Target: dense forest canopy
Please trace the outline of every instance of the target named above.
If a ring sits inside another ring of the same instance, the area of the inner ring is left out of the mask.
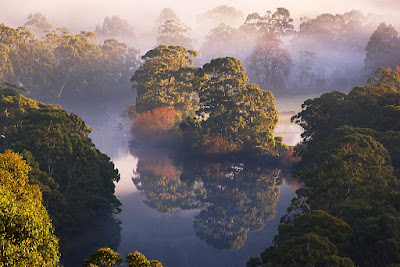
[[[397,230],[400,226],[400,213],[398,201],[400,195],[398,186],[400,161],[398,112],[400,103],[399,87],[400,73],[382,68],[377,71],[376,76],[370,79],[370,85],[356,87],[347,94],[336,92],[327,93],[318,98],[307,100],[303,105],[303,110],[291,119],[303,126],[303,142],[296,150],[302,158],[295,166],[297,178],[306,185],[297,191],[297,197],[293,200],[288,214],[282,219],[278,234],[274,240],[274,245],[263,252],[260,259],[253,258],[248,262],[248,266],[267,266],[299,264],[354,266],[386,266],[399,263],[400,254],[400,236]],[[310,254],[309,248],[314,248]]]
[[[63,243],[65,237],[73,233],[77,233],[94,226],[106,218],[120,211],[120,203],[114,194],[115,182],[119,180],[119,174],[109,157],[97,150],[87,135],[93,130],[85,124],[79,116],[69,113],[57,106],[49,105],[24,97],[11,88],[3,87],[0,91],[0,130],[1,134],[0,147],[1,152],[11,149],[21,154],[30,166],[29,173],[29,183],[37,186],[41,190],[43,197],[42,201],[51,218],[57,234]]]
[[[1,242],[1,253],[0,262],[2,266],[56,266],[59,262],[59,254],[58,239],[54,234],[54,229],[47,211],[42,202],[42,194],[38,186],[29,184],[29,179],[28,174],[32,168],[22,159],[21,155],[15,153],[7,149],[4,153],[0,154],[0,201],[1,211],[0,215],[1,231],[0,244]]]
[[[107,39],[101,44],[95,44],[96,34],[83,31],[79,34],[74,35],[63,29],[52,30],[42,38],[38,38],[24,26],[16,29],[0,24],[1,67],[0,80],[10,82],[26,89],[26,95],[41,100],[62,103],[75,101],[92,103],[129,96],[129,79],[139,64],[138,57],[138,50],[129,47],[125,44],[114,39]]]

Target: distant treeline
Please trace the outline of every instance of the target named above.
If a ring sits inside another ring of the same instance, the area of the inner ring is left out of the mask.
[[[131,93],[129,79],[139,64],[138,57],[138,50],[129,47],[125,44],[113,39],[107,39],[101,44],[95,44],[96,36],[93,32],[82,32],[76,35],[71,34],[65,30],[61,29],[54,30],[48,33],[42,38],[36,38],[34,34],[25,27],[15,29],[0,23],[0,80],[12,83],[26,89],[25,95],[47,102],[65,103],[66,102],[97,103],[125,97]]]
[[[326,92],[332,89],[348,91],[354,83],[361,83],[380,66],[396,68],[400,57],[400,47],[398,34],[394,27],[383,23],[377,28],[382,19],[371,15],[367,16],[358,11],[352,11],[341,14],[321,14],[314,18],[302,17],[297,29],[294,25],[294,19],[286,8],[279,8],[275,11],[267,11],[263,14],[253,13],[245,17],[242,12],[227,6],[220,6],[198,17],[198,22],[202,27],[205,36],[203,41],[196,43],[191,35],[191,28],[183,23],[171,9],[164,9],[155,23],[157,33],[148,33],[155,39],[148,44],[148,49],[164,44],[183,46],[189,49],[198,48],[199,56],[194,61],[194,66],[202,66],[213,58],[224,57],[235,57],[242,61],[251,82],[256,83],[263,89],[270,91],[277,95],[316,93]],[[139,51],[129,46],[146,41],[135,35],[134,27],[118,16],[106,17],[102,25],[98,25],[93,32],[83,31],[78,34],[72,34],[62,28],[55,29],[41,13],[30,14],[24,26],[16,29],[1,25],[0,30],[0,79],[22,86],[28,90],[29,96],[39,100],[57,102],[82,100],[95,102],[126,98],[131,92],[131,85],[128,80],[142,62],[138,59]]]

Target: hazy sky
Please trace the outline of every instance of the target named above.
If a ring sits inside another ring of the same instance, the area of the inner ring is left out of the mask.
[[[57,26],[66,26],[72,30],[85,28],[91,30],[96,24],[100,24],[105,16],[118,15],[132,23],[135,28],[141,28],[152,23],[164,7],[169,7],[176,11],[180,18],[185,21],[189,21],[195,17],[193,14],[197,15],[220,5],[224,4],[236,7],[246,13],[257,11],[262,13],[268,10],[273,10],[278,7],[287,7],[295,17],[305,15],[314,16],[320,13],[326,12],[333,13],[340,13],[354,9],[360,10],[366,13],[370,12],[391,15],[393,16],[400,12],[400,0],[281,0],[202,0],[198,1],[182,0],[0,0],[0,21],[13,26],[17,26],[24,23],[28,14],[39,11],[48,17],[49,21]]]

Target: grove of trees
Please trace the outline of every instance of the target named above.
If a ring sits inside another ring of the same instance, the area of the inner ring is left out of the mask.
[[[170,130],[183,136],[188,143],[193,149],[207,153],[228,153],[234,151],[256,150],[263,154],[279,155],[286,152],[289,148],[282,144],[281,139],[273,137],[273,132],[278,121],[278,114],[274,104],[274,98],[271,92],[260,89],[257,84],[247,84],[248,78],[241,63],[238,59],[231,57],[213,59],[201,68],[192,67],[193,57],[197,57],[197,52],[185,48],[181,46],[170,46],[162,45],[144,54],[143,58],[145,62],[135,73],[131,80],[135,83],[137,94],[136,104],[132,107],[136,120],[133,128],[138,137],[149,137],[159,130],[166,133]],[[157,123],[157,114],[161,114],[161,109],[169,108],[168,113],[164,112],[162,123]],[[217,145],[221,146],[218,151],[210,151]],[[179,130],[175,127],[180,123]],[[153,128],[146,127],[149,123]]]
[[[295,165],[297,178],[304,183],[304,187],[298,190],[287,215],[282,219],[278,234],[274,240],[274,246],[266,249],[261,255],[261,260],[253,258],[248,262],[248,266],[276,266],[277,264],[285,266],[309,264],[313,266],[388,266],[398,264],[400,256],[400,209],[398,203],[400,194],[398,185],[400,161],[398,112],[400,104],[400,73],[381,67],[367,86],[356,86],[348,95],[336,91],[324,94],[320,97],[308,100],[303,105],[303,110],[291,119],[303,127],[303,143],[296,149],[302,160]]]
[[[25,88],[27,96],[47,102],[69,103],[73,102],[86,103],[99,103],[116,99],[121,99],[129,95],[130,89],[129,79],[139,64],[138,57],[138,50],[129,47],[125,44],[113,39],[107,39],[101,44],[95,44],[96,34],[83,31],[79,34],[74,35],[62,29],[50,31],[42,38],[38,38],[24,26],[15,29],[0,23],[0,81],[5,81]]]
[[[66,237],[74,233],[78,233],[95,226],[101,221],[111,218],[114,214],[119,212],[121,204],[114,194],[115,182],[119,180],[119,174],[109,157],[97,150],[87,135],[93,130],[85,124],[79,116],[52,105],[48,105],[26,97],[18,93],[14,89],[3,86],[0,90],[0,153],[10,149],[21,154],[30,166],[29,173],[29,183],[38,186],[44,198],[38,198],[47,209],[62,245]],[[32,205],[38,201],[27,203],[27,205]]]

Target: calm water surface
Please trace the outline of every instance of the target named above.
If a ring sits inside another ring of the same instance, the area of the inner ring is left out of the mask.
[[[83,117],[95,129],[91,137],[98,148],[112,158],[121,175],[121,180],[116,185],[116,195],[122,204],[122,212],[117,216],[121,223],[121,240],[117,251],[124,257],[129,253],[137,250],[143,253],[147,258],[160,260],[165,266],[243,266],[250,257],[257,256],[270,245],[277,230],[280,218],[284,215],[297,188],[297,184],[289,183],[291,174],[277,166],[244,166],[237,162],[206,163],[180,162],[161,152],[157,153],[145,151],[133,153],[127,144],[132,139],[129,133],[129,123],[119,117],[117,112],[108,111],[108,120],[99,121]],[[296,144],[300,139],[301,132],[298,126],[289,124],[291,112],[286,112],[276,130],[276,135],[282,136],[287,144]],[[286,107],[282,102],[280,111]]]

